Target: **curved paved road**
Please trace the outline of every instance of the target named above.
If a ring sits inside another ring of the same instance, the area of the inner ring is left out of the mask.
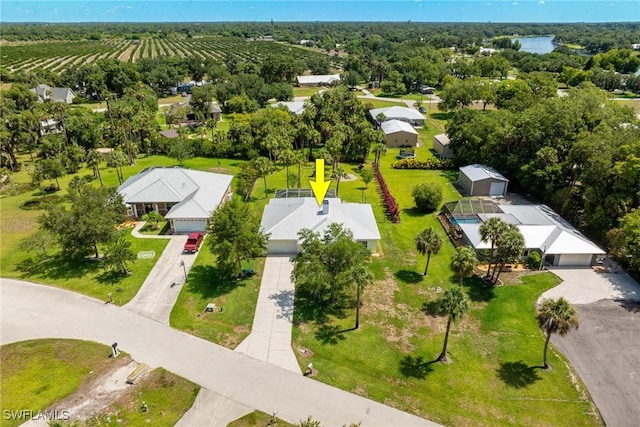
[[[248,407],[270,413],[276,409],[280,418],[293,423],[311,416],[328,426],[339,426],[346,423],[362,421],[362,426],[436,426],[437,424],[355,395],[238,353],[179,331],[116,306],[65,290],[9,279],[0,279],[0,344],[40,338],[69,338],[95,341],[109,345],[115,342],[135,359],[143,361],[152,367],[162,367]]]

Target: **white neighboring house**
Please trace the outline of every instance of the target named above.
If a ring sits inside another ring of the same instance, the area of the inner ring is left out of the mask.
[[[328,86],[332,85],[336,83],[341,80],[340,74],[331,74],[329,75],[317,75],[301,76],[297,76],[297,82],[299,86]]]
[[[380,239],[380,235],[371,206],[368,204],[344,203],[338,198],[328,198],[324,200],[322,207],[319,207],[314,197],[306,197],[302,198],[272,198],[264,210],[261,222],[261,227],[263,231],[270,234],[268,242],[268,254],[296,254],[302,249],[298,234],[302,229],[308,229],[322,234],[331,223],[339,223],[352,232],[354,239],[367,247],[371,252],[375,252]]]
[[[535,249],[541,253],[545,263],[555,266],[591,266],[594,256],[606,253],[592,242],[554,211],[545,205],[499,205],[499,209],[504,213],[477,214],[479,221],[474,223],[460,222],[458,225],[463,232],[463,240],[466,244],[470,244],[476,249],[491,249],[490,242],[482,241],[480,236],[479,229],[482,223],[492,217],[497,217],[506,223],[515,225],[523,235],[527,252]]]
[[[169,220],[172,233],[181,234],[197,231],[206,231],[209,218],[218,206],[231,197],[232,193],[231,187],[232,175],[228,175],[198,171],[176,167],[151,167],[128,179],[118,187],[117,191],[123,196],[127,209],[127,216],[138,217],[155,210]]]
[[[72,89],[68,88],[59,88],[51,87],[45,84],[40,84],[33,88],[29,90],[34,93],[38,96],[38,102],[43,102],[47,100],[51,100],[53,102],[61,102],[71,104],[76,96]]]
[[[281,101],[270,105],[272,106],[270,107],[277,108],[282,106],[287,108],[290,112],[300,116],[304,112],[305,106],[305,101]]]
[[[388,120],[384,122],[380,126],[385,136],[386,147],[396,147],[409,146],[414,147],[417,145],[418,133],[410,123],[398,120]]]
[[[424,126],[425,120],[425,116],[415,109],[401,106],[394,106],[390,107],[386,107],[369,110],[371,116],[376,123],[380,124],[377,117],[380,113],[384,114],[385,118],[383,121],[392,120],[398,120],[406,122],[416,127]]]

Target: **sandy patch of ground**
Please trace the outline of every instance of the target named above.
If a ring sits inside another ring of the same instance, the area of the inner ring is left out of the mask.
[[[131,385],[127,384],[127,377],[138,367],[139,363],[133,360],[128,356],[122,355],[114,361],[114,366],[108,371],[84,385],[69,397],[56,403],[54,409],[67,410],[73,420],[83,421],[88,419],[105,408],[127,392]]]

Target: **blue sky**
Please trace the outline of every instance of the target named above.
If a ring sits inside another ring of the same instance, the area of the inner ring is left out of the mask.
[[[316,0],[207,0],[175,1],[171,0],[87,1],[70,0],[24,1],[0,0],[0,22],[207,22],[230,21],[268,21],[272,19],[277,22],[294,21],[395,21],[436,22],[601,22],[640,21],[640,1],[636,0],[422,0],[362,0],[358,1]]]

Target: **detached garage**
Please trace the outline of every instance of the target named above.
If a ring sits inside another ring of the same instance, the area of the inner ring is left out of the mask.
[[[490,167],[478,164],[465,166],[460,168],[458,183],[462,188],[466,195],[471,196],[488,196],[497,197],[506,195],[509,180],[494,169]]]
[[[386,146],[394,148],[406,146],[414,147],[417,145],[418,133],[409,123],[397,120],[389,120],[381,123],[381,128],[384,134],[385,134]]]

